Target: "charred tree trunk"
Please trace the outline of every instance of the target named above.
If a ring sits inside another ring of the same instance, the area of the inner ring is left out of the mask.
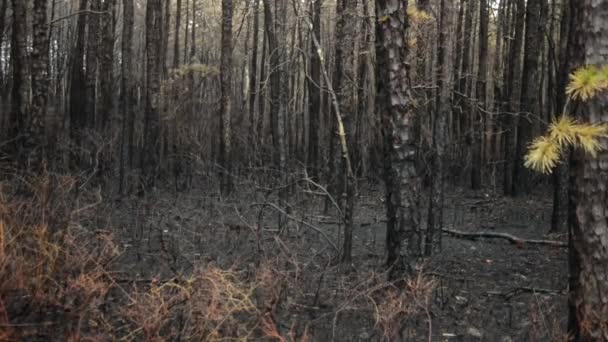
[[[186,0],[185,3],[186,10],[185,17],[185,25],[184,44],[184,48],[183,52],[184,60],[184,64],[190,64],[190,62],[188,59],[188,51],[189,53],[188,45],[189,38],[190,16],[190,9],[189,0]]]
[[[80,13],[78,17],[76,25],[75,39],[75,46],[71,58],[71,64],[69,88],[70,135],[75,151],[73,151],[72,161],[75,166],[80,165],[80,160],[82,140],[82,130],[87,126],[87,101],[86,78],[84,70],[85,46],[85,32],[87,15]],[[79,11],[82,12],[87,10],[88,0],[80,0]]]
[[[231,109],[232,61],[232,30],[233,8],[232,0],[222,0],[222,26],[221,49],[221,64],[220,68],[221,88],[220,112],[221,120],[220,165],[223,167],[221,179],[221,189],[224,194],[228,194],[232,191],[231,158],[232,143],[231,130]]]
[[[91,12],[87,15],[87,19],[86,62],[85,73],[86,71],[86,91],[87,95],[86,100],[86,128],[91,130],[97,127],[98,119],[97,115],[98,75],[99,59],[102,36],[100,30],[100,21],[105,18],[98,14],[102,10],[101,5],[101,0],[90,0],[90,8]]]
[[[259,24],[259,0],[254,0],[252,11],[253,18],[252,43],[251,59],[249,79],[249,125],[250,123],[249,140],[251,146],[255,146],[259,132],[257,130],[257,124],[256,122],[257,114],[256,100],[259,100],[258,83],[258,53],[259,33],[260,29]]]
[[[321,61],[315,45],[312,40],[317,39],[321,45],[321,12],[322,0],[311,1],[312,25],[312,29],[311,34],[315,36],[311,39],[309,56],[310,76],[307,80],[308,89],[309,123],[309,135],[308,156],[307,161],[309,175],[314,179],[318,179],[321,170],[320,151],[320,137],[321,103],[321,74],[320,65]]]
[[[47,112],[49,83],[48,78],[49,51],[47,13],[47,0],[34,0],[34,19],[33,28],[34,32],[33,41],[32,59],[31,63],[32,69],[32,99],[30,129],[32,142],[28,143],[35,149],[41,149],[31,156],[39,162],[46,157],[45,150],[45,121]]]
[[[576,341],[608,341],[608,270],[608,209],[608,166],[605,162],[608,158],[607,139],[603,138],[601,142],[604,149],[594,158],[580,152],[575,154],[575,189],[576,219],[572,233],[572,245],[575,258],[578,262],[577,286],[571,289],[571,299],[574,306],[574,331],[569,331]],[[608,58],[608,2],[592,0],[576,1],[583,15],[577,23],[580,27],[585,46],[582,50],[584,55],[583,64],[604,67]],[[583,106],[581,121],[597,124],[608,124],[608,93],[602,92]]]
[[[21,0],[12,0],[12,25],[11,48],[12,76],[13,75],[11,99],[11,116],[9,119],[9,137],[12,147],[9,155],[13,156],[15,161],[25,162],[27,142],[33,139],[30,125],[30,106],[29,95],[31,86],[29,69],[27,46],[27,3]]]
[[[574,21],[571,17],[570,4],[571,0],[564,0],[562,4],[562,9],[560,27],[559,62],[559,68],[556,72],[556,103],[557,109],[561,111],[565,104],[566,95],[565,92],[569,74],[573,67],[569,57],[572,53],[573,42],[575,31],[573,25]],[[570,172],[569,163],[564,162],[557,166],[553,175],[553,202],[551,228],[551,232],[567,231],[568,227],[569,207],[569,201],[568,197]],[[565,160],[569,160],[569,151],[566,152]]]
[[[477,78],[476,95],[477,106],[473,112],[473,146],[472,159],[471,186],[473,190],[477,190],[481,189],[482,150],[484,126],[484,111],[486,108],[486,84],[488,65],[488,4],[487,0],[481,0],[479,6],[479,16],[480,20],[479,27],[479,57],[478,61],[479,65]]]
[[[9,0],[0,0],[0,43],[4,41],[4,34],[5,30],[6,16]],[[5,80],[7,78],[4,72],[4,68],[2,63],[0,63],[0,102],[4,105],[6,94],[6,90],[7,86]],[[4,127],[6,116],[4,112],[0,117],[0,130],[4,131]]]
[[[336,56],[340,56],[340,61],[336,60],[336,78],[334,86],[340,108],[340,114],[345,130],[338,130],[340,143],[345,141],[349,148],[342,150],[339,174],[337,179],[340,184],[341,194],[340,192],[341,205],[344,216],[344,240],[342,252],[342,262],[350,262],[352,258],[353,215],[355,203],[356,181],[348,169],[348,160],[352,160],[352,155],[343,155],[353,150],[353,122],[356,111],[355,99],[356,79],[356,67],[354,49],[356,42],[356,20],[357,12],[356,1],[338,0],[342,1],[341,10],[337,12],[339,16],[336,28]]]
[[[162,61],[163,75],[163,79],[168,79],[168,58],[167,58],[169,47],[169,38],[171,15],[171,0],[164,0],[163,20],[162,39],[163,39],[162,44]]]
[[[189,60],[190,60],[191,64],[193,59],[196,55],[196,10],[197,12],[196,0],[192,0],[192,22],[191,35],[190,56]]]
[[[282,49],[279,45],[272,13],[271,8],[270,0],[264,0],[264,18],[266,33],[267,34],[270,60],[269,66],[270,70],[270,90],[271,94],[270,103],[270,109],[272,132],[272,137],[274,149],[274,159],[275,163],[279,168],[279,173],[283,173],[285,166],[285,149],[283,123],[283,119],[285,108],[281,93],[281,88],[285,79],[284,67],[281,62],[283,53]]]
[[[160,116],[159,111],[160,95],[161,59],[162,39],[161,41],[162,11],[161,0],[148,0],[146,7],[146,89],[146,99],[144,119],[144,145],[145,149],[142,161],[142,173],[143,177],[142,182],[145,191],[154,186],[157,175],[159,164],[159,160]]]
[[[181,18],[181,14],[182,0],[177,0],[176,10],[175,29],[174,37],[173,66],[174,69],[178,69],[180,64],[180,53],[179,44],[180,40]]]
[[[402,38],[407,36],[408,20],[406,10],[408,1],[396,0],[376,0],[377,17],[382,19],[377,21],[376,28],[377,80],[377,102],[384,133],[384,177],[386,185],[387,230],[386,243],[388,255],[387,264],[395,270],[403,269],[405,263],[401,255],[402,241],[407,241],[408,252],[416,252],[418,245],[415,239],[419,221],[419,205],[417,196],[420,189],[420,183],[416,168],[416,143],[414,139],[414,112],[411,107],[409,97],[410,85],[407,52],[408,54],[407,41]]]
[[[505,195],[510,196],[514,195],[514,182],[513,177],[515,173],[516,146],[517,138],[517,118],[520,108],[519,104],[521,92],[521,62],[522,42],[525,14],[525,0],[517,0],[515,16],[514,15],[515,25],[515,31],[514,38],[511,43],[509,62],[509,78],[508,83],[510,86],[508,90],[506,98],[509,102],[509,112],[505,116],[505,158],[503,174],[504,178],[503,183],[503,191]]]
[[[528,0],[526,8],[526,19],[524,60],[522,77],[521,102],[521,115],[518,121],[516,155],[515,173],[513,177],[518,180],[515,184],[515,194],[521,194],[528,193],[531,188],[531,171],[524,166],[523,159],[526,149],[533,137],[533,124],[539,120],[538,113],[538,102],[539,98],[538,75],[539,58],[543,44],[543,37],[544,27],[540,27],[541,19],[541,10],[542,6],[541,1],[547,0]]]
[[[101,35],[101,42],[99,58],[99,84],[100,84],[98,113],[99,121],[98,129],[103,133],[108,129],[113,109],[113,78],[114,34],[114,20],[115,0],[105,0],[102,5],[102,11],[107,14],[102,16],[100,29]]]
[[[133,109],[135,102],[133,94],[132,75],[133,62],[132,53],[134,16],[134,5],[133,0],[123,0],[123,25],[122,29],[121,64],[121,89],[120,108],[122,115],[121,152],[121,158],[119,186],[119,192],[122,194],[123,190],[126,167],[128,164],[129,170],[133,169],[134,134],[135,114]]]
[[[451,78],[451,70],[452,50],[447,38],[452,27],[452,16],[453,6],[450,0],[440,0],[440,17],[438,21],[437,66],[436,70],[437,90],[435,95],[436,101],[436,112],[433,127],[433,142],[434,154],[431,167],[432,171],[430,182],[430,190],[427,227],[425,239],[425,255],[430,256],[434,251],[441,249],[441,239],[443,223],[444,176],[444,168],[445,150],[448,143],[447,124],[450,111]]]

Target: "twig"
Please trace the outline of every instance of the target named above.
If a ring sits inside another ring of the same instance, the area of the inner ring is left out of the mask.
[[[515,236],[505,233],[483,232],[465,232],[454,230],[446,229],[441,230],[447,234],[454,237],[459,238],[474,240],[478,238],[493,238],[504,239],[508,241],[512,244],[515,244],[519,246],[526,244],[535,245],[545,245],[559,247],[567,247],[567,243],[558,241],[548,240],[533,240],[519,238]]]
[[[524,293],[541,294],[563,295],[565,294],[561,291],[550,289],[539,288],[527,287],[518,287],[509,290],[505,292],[500,292],[490,291],[486,293],[493,295],[498,295],[509,299],[518,294]]]
[[[333,249],[337,252],[339,252],[339,249],[337,247],[322,230],[306,222],[292,216],[280,208],[276,205],[272,203],[255,203],[250,206],[268,206],[273,208],[290,219],[296,222],[300,223],[313,230],[321,234],[328,244],[332,246]]]
[[[110,15],[111,13],[107,11],[99,11],[87,10],[83,10],[81,11],[75,12],[62,17],[56,19],[50,22],[49,25],[50,26],[60,21],[68,19],[74,16],[76,16],[82,14],[89,14],[106,15]]]

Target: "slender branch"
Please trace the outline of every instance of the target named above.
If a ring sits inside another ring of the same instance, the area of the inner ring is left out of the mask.
[[[567,243],[558,241],[546,240],[531,240],[519,238],[515,236],[505,233],[483,232],[465,232],[454,230],[446,229],[441,230],[447,234],[457,238],[469,239],[474,240],[478,238],[493,238],[504,239],[508,241],[512,244],[515,244],[519,246],[526,244],[535,245],[546,245],[558,247],[568,247]]]
[[[331,240],[321,229],[310,224],[304,221],[290,215],[276,205],[271,203],[255,203],[250,206],[268,206],[276,210],[288,218],[305,226],[315,231],[320,234],[333,249],[337,252],[339,252],[339,250],[335,244]]]
[[[89,14],[106,15],[110,15],[111,13],[107,11],[101,11],[85,10],[81,10],[83,11],[78,11],[59,18],[55,19],[48,24],[50,26],[60,21],[68,19],[74,16],[76,16],[82,14]]]

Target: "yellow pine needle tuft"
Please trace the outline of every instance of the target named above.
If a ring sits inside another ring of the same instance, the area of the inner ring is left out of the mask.
[[[558,162],[560,157],[560,149],[558,144],[552,138],[543,136],[536,139],[530,146],[528,153],[525,157],[525,161],[524,165],[528,168],[547,174],[551,172]]]
[[[597,153],[601,148],[600,142],[600,138],[608,137],[608,128],[606,125],[578,124],[573,128],[577,138],[576,145],[583,149],[586,153],[590,154],[595,157]]]
[[[420,10],[414,6],[408,6],[407,11],[408,17],[417,23],[423,23],[431,20],[432,18],[426,11],[422,10]]]
[[[596,66],[590,65],[581,68],[575,71],[570,77],[570,82],[566,90],[567,94],[571,96],[574,99],[585,101],[595,96],[600,91],[606,89],[606,79],[601,71]]]
[[[574,144],[576,141],[577,136],[576,133],[576,121],[567,115],[563,115],[551,124],[549,130],[549,136],[561,147]]]

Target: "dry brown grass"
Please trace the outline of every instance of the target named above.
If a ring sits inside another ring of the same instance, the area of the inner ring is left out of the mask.
[[[46,175],[0,182],[0,340],[41,340],[98,341],[104,340],[147,341],[195,340],[206,341],[241,341],[265,339],[270,341],[305,342],[313,340],[312,326],[299,324],[285,317],[293,303],[285,300],[289,293],[298,293],[298,284],[280,259],[262,260],[254,270],[242,271],[236,268],[222,269],[211,263],[196,264],[193,272],[168,279],[117,278],[118,261],[121,254],[120,245],[111,233],[111,227],[99,230],[97,217],[102,214],[96,208],[103,203],[101,191],[76,188],[85,181],[74,176]],[[345,309],[375,314],[378,329],[390,340],[398,335],[399,328],[411,315],[428,314],[429,297],[435,284],[422,277],[414,278],[400,289],[382,281],[379,274],[344,290],[343,304],[336,309],[336,314]],[[371,306],[364,304],[366,298],[373,298]]]

